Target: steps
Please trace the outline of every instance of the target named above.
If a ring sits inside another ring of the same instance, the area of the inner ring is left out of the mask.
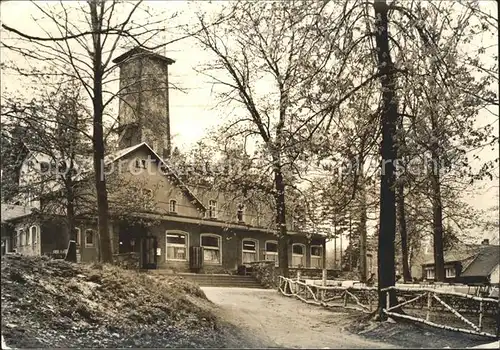
[[[202,287],[221,287],[244,288],[264,288],[251,276],[232,275],[224,274],[205,274],[183,273],[178,273],[174,275],[177,276],[182,277],[196,283]],[[158,273],[159,270],[152,270]]]

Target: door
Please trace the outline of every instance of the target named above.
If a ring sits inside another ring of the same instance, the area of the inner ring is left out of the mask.
[[[157,269],[157,238],[154,236],[148,236],[141,239],[141,258],[142,256],[141,267],[143,269]]]

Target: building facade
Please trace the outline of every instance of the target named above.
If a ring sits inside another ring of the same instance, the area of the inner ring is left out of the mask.
[[[159,268],[185,272],[190,271],[217,273],[237,271],[239,266],[262,260],[278,261],[278,240],[275,229],[273,208],[268,205],[248,203],[235,200],[231,194],[216,192],[209,188],[184,183],[168,163],[170,152],[170,125],[168,94],[168,67],[175,61],[159,55],[136,49],[123,54],[114,61],[120,68],[120,93],[124,94],[120,104],[118,134],[119,149],[106,157],[105,162],[110,212],[109,229],[113,252],[117,259],[136,257],[140,268]],[[6,252],[16,252],[28,255],[63,254],[68,244],[69,235],[64,220],[64,210],[53,210],[50,215],[44,213],[51,199],[40,194],[36,199],[24,198],[22,215],[14,213],[12,205],[2,205],[2,213],[7,217],[2,222],[2,241]],[[92,181],[81,181],[78,197],[83,204],[77,208],[76,242],[78,261],[97,261],[99,252],[95,206],[96,200]],[[288,225],[289,234],[288,243],[289,266],[314,269],[323,268],[325,264],[325,236],[294,231],[292,226]],[[32,153],[30,166],[35,173],[43,166],[43,157]],[[29,186],[30,171],[25,171],[20,181]],[[92,173],[82,168],[81,179],[92,178]],[[56,184],[48,192],[59,190]]]

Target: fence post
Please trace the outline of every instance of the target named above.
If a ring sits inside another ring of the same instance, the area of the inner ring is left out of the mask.
[[[386,294],[386,311],[389,311],[390,307],[390,291],[388,288],[385,292]]]
[[[300,281],[301,277],[301,271],[299,270],[297,270],[297,276],[296,274],[297,281]]]
[[[327,270],[325,267],[322,271],[322,285],[324,288],[327,284]],[[326,293],[325,289],[322,289],[320,294],[321,296],[321,300],[324,300],[325,298],[325,293]]]
[[[497,309],[496,318],[496,332],[497,338],[500,338],[500,300],[499,300]]]
[[[427,301],[427,306],[426,321],[429,321],[430,319],[430,315],[432,304],[432,296],[431,292],[428,292],[427,295],[428,296]]]
[[[344,307],[346,307],[348,302],[348,297],[347,288],[344,293]]]
[[[479,308],[479,317],[478,326],[480,332],[482,330],[482,326],[483,310],[483,301],[480,301]]]

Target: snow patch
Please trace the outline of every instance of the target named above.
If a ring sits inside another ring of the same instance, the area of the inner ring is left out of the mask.
[[[3,334],[1,337],[1,349],[11,349],[11,348],[7,346],[3,337]]]
[[[495,341],[495,342],[484,344],[472,347],[472,348],[479,349],[499,349],[500,347],[500,341]]]

